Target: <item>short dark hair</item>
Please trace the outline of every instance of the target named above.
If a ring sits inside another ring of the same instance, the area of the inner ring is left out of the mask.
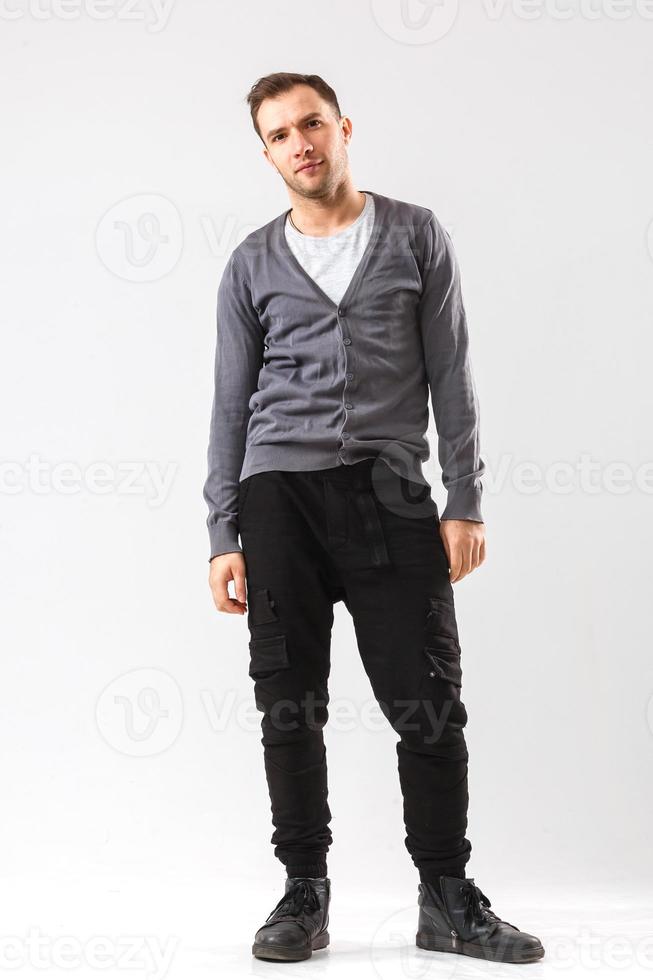
[[[261,140],[265,142],[258,125],[257,116],[261,103],[267,98],[274,98],[290,90],[296,85],[303,84],[310,86],[327,102],[331,105],[336,114],[338,119],[342,116],[335,91],[319,76],[315,74],[305,74],[286,72],[278,72],[259,78],[252,86],[245,100],[249,104],[253,125]]]

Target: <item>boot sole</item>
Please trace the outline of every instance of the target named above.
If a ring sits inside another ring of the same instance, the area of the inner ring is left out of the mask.
[[[488,947],[457,939],[455,948],[451,939],[423,934],[418,932],[416,936],[416,946],[426,950],[455,953],[474,957],[496,962],[502,962],[523,963],[536,961],[544,956],[544,948],[541,946],[524,950],[494,950]]]
[[[310,945],[300,949],[280,946],[275,946],[264,943],[254,943],[252,947],[252,952],[254,956],[260,959],[265,959],[279,961],[297,961],[307,959],[311,957],[313,951],[325,948],[329,945],[330,939],[328,930],[314,937]]]

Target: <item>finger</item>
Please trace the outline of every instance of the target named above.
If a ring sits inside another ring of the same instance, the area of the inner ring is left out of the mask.
[[[453,582],[457,581],[459,577],[462,565],[462,558],[461,551],[459,546],[455,546],[451,551],[452,555],[450,562],[450,568],[451,572],[450,577],[450,581]]]
[[[240,603],[245,604],[247,596],[246,593],[246,578],[244,569],[242,567],[241,563],[239,563],[239,567],[232,569],[232,573],[234,582],[236,597]]]
[[[228,599],[227,584],[222,575],[212,581],[212,592],[214,603],[218,611],[222,611]]]
[[[481,542],[475,542],[473,546],[472,561],[472,569],[478,568],[481,561],[480,556],[481,546]]]
[[[468,575],[472,569],[472,556],[473,552],[470,544],[466,543],[461,547],[461,566],[458,580],[460,580]]]
[[[228,596],[227,602],[229,607],[223,611],[231,613],[236,613],[242,615],[246,612],[245,604],[234,598]]]
[[[458,580],[460,580],[470,574],[474,566],[474,546],[472,542],[464,541],[461,547],[461,565]]]
[[[223,567],[217,568],[212,568],[209,581],[215,606],[219,612],[232,612],[239,611],[228,607],[234,602],[229,595],[228,589],[228,585],[232,577],[230,569]]]

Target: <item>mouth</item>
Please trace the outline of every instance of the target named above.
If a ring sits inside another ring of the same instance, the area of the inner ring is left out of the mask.
[[[316,172],[319,167],[323,161],[318,161],[318,162],[310,164],[306,166],[301,167],[297,172],[301,173],[310,174]]]

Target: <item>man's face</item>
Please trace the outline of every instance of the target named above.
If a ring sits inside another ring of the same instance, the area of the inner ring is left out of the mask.
[[[315,199],[327,196],[341,183],[349,165],[346,148],[351,134],[351,124],[347,117],[337,119],[334,109],[309,86],[301,84],[279,97],[264,100],[259,108],[257,120],[265,145],[264,155],[291,189],[300,196]],[[304,169],[309,162],[317,165]]]

